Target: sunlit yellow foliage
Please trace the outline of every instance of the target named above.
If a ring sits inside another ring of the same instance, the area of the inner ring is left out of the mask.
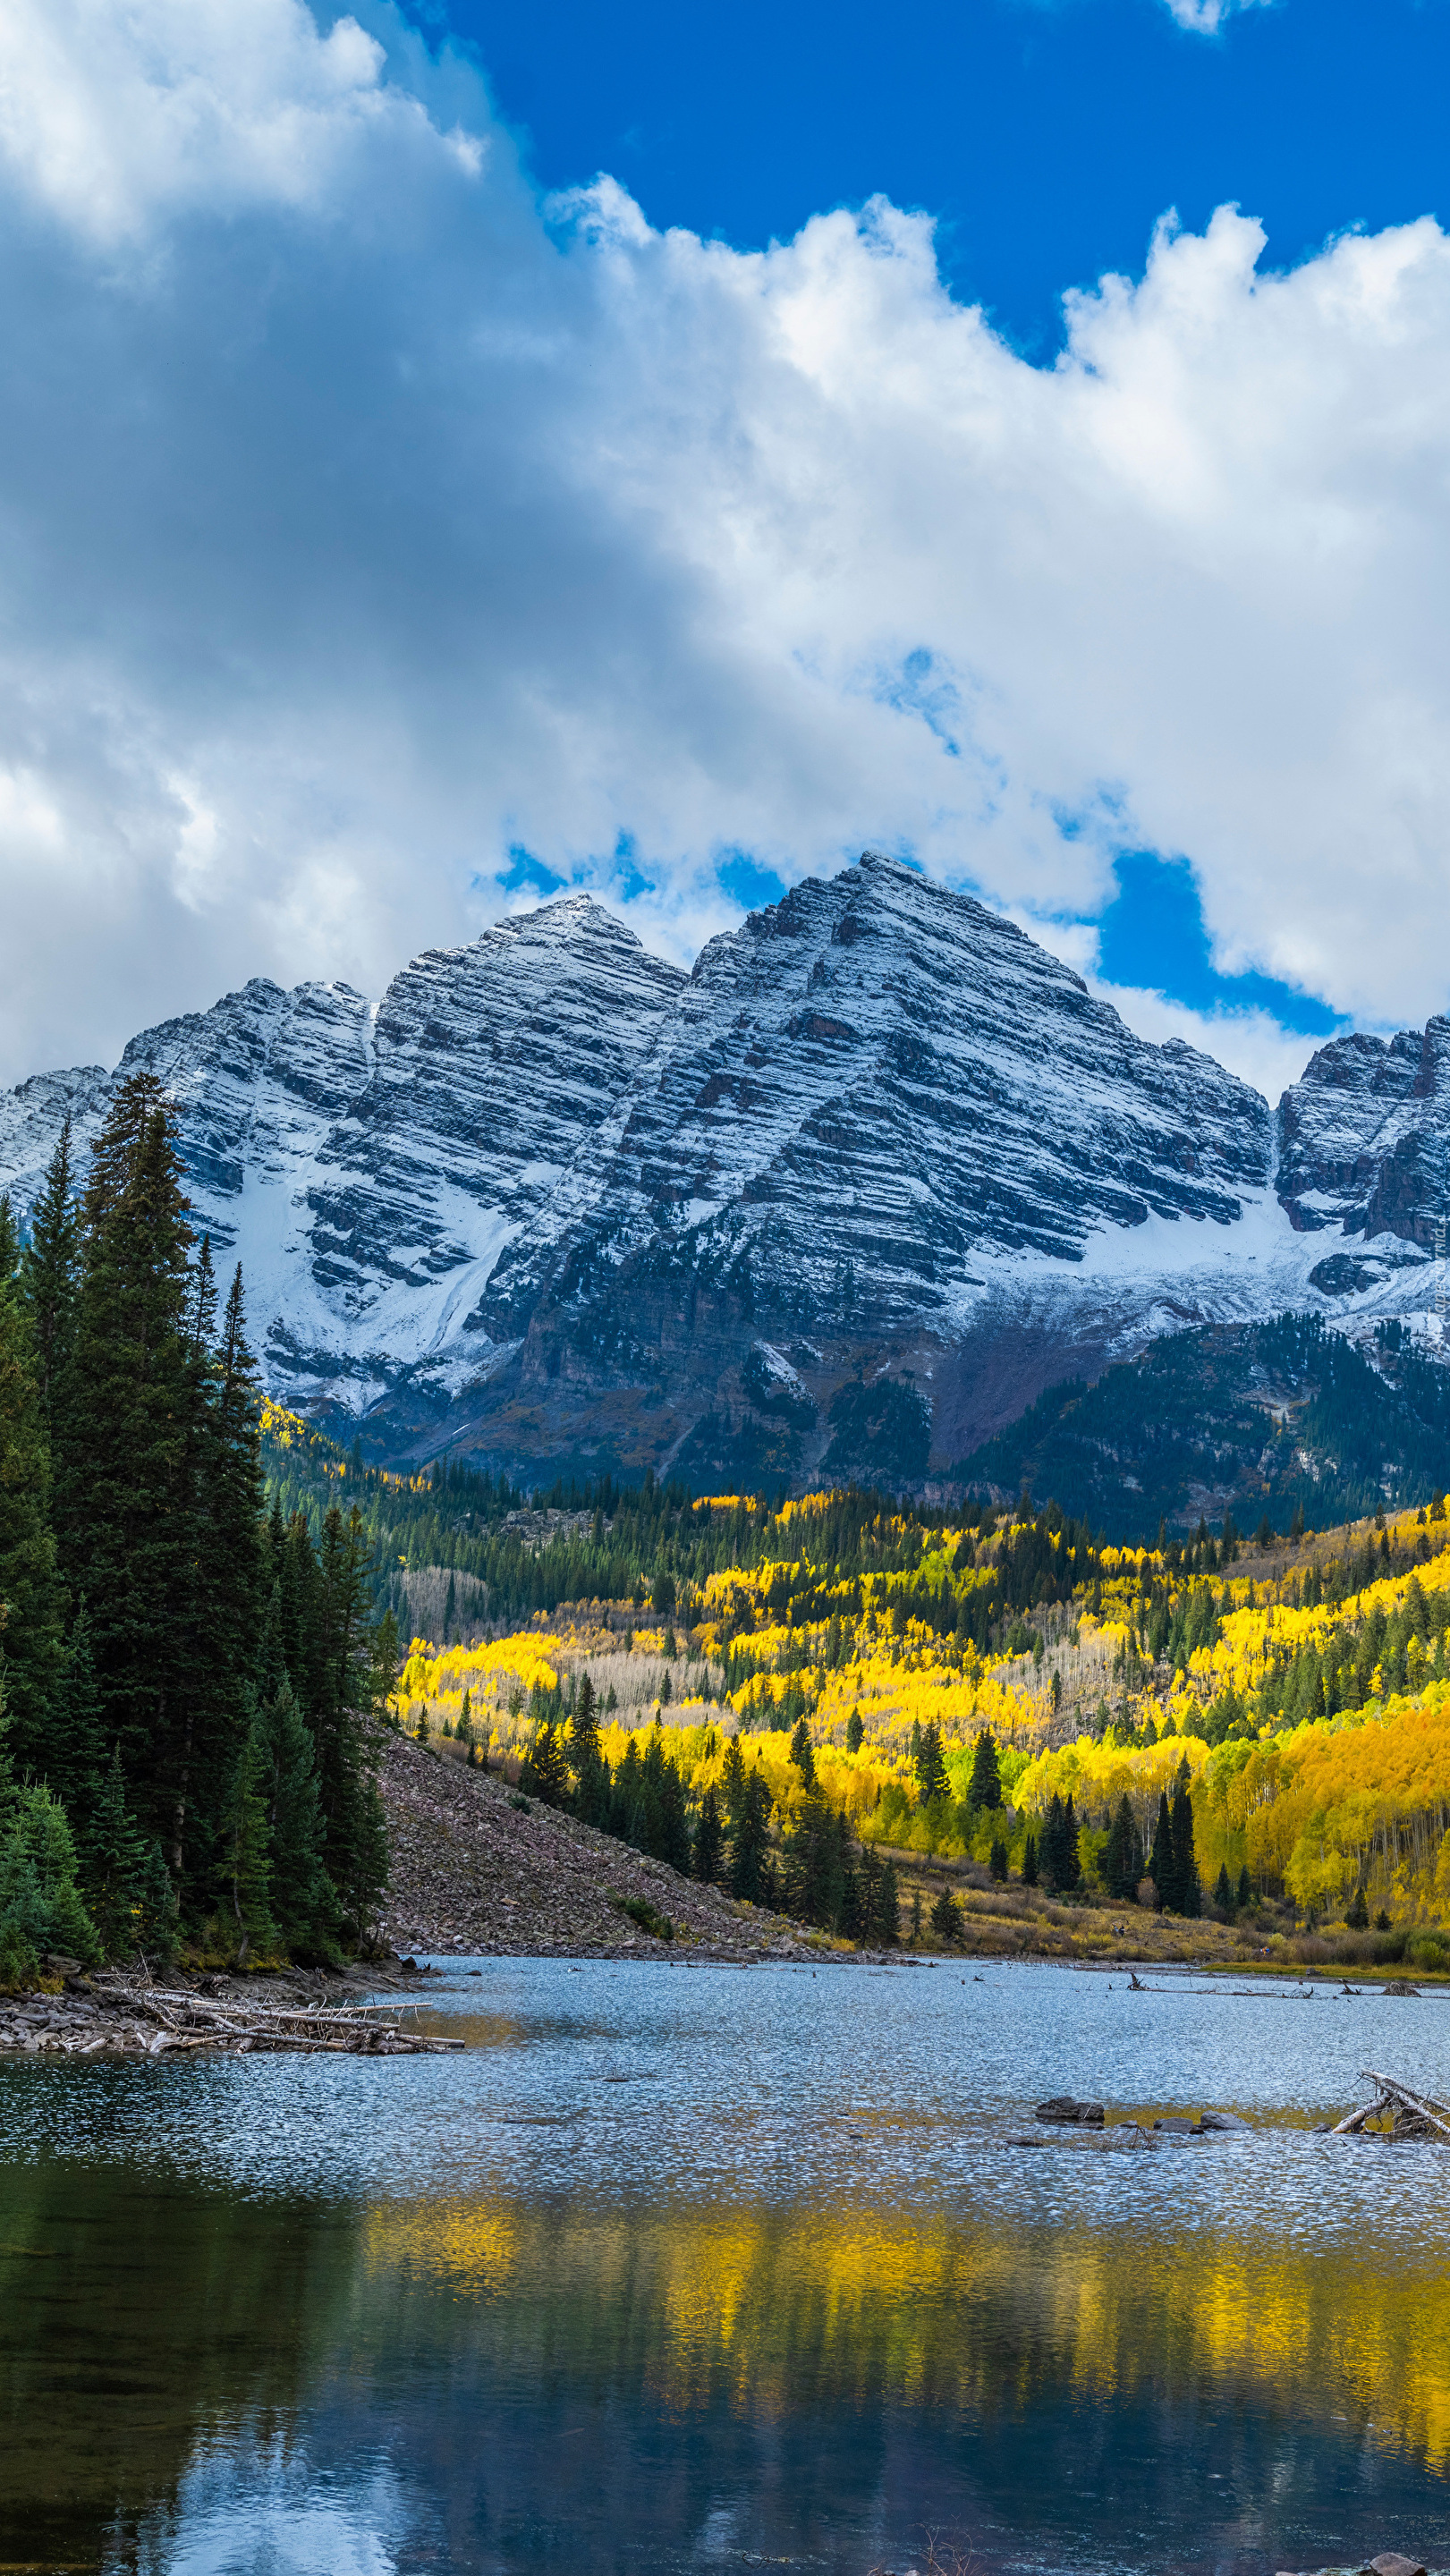
[[[531,1631],[518,1633],[499,1641],[472,1646],[454,1645],[437,1652],[426,1639],[413,1639],[391,1706],[403,1714],[414,1701],[422,1701],[440,1716],[458,1717],[464,1691],[468,1689],[476,1716],[482,1695],[496,1693],[502,1684],[514,1681],[525,1693],[536,1687],[554,1689],[565,1642],[559,1637]]]

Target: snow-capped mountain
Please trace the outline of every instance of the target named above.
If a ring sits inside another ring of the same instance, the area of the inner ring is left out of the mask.
[[[117,1080],[146,1065],[171,1089],[198,1223],[242,1263],[268,1384],[288,1402],[357,1416],[378,1453],[418,1456],[456,1439],[498,1458],[684,1466],[697,1480],[748,1472],[806,1476],[881,1411],[871,1384],[894,1387],[938,1461],[961,1456],[1049,1383],[1174,1325],[1306,1305],[1342,1312],[1398,1311],[1427,1295],[1399,1274],[1424,1267],[1450,1139],[1446,1022],[1415,1038],[1335,1040],[1273,1114],[1260,1096],[1202,1053],[1142,1041],[1065,966],[1003,918],[872,853],[830,882],[811,881],[708,945],[687,978],[585,896],[567,896],[403,969],[376,1009],[345,985],[249,985],[206,1011],[138,1036],[118,1066],[39,1076],[0,1099],[0,1178],[24,1213],[69,1108],[81,1142],[96,1131]]]

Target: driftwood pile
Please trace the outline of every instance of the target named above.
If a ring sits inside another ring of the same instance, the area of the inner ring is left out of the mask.
[[[1396,2080],[1374,2070],[1360,2070],[1364,2080],[1377,2088],[1375,2099],[1334,2124],[1330,2135],[1366,2134],[1369,2121],[1388,2119],[1390,2129],[1367,2132],[1373,2135],[1388,2135],[1395,2140],[1450,2142],[1450,2107],[1430,2096],[1418,2094]]]
[[[102,1982],[71,1975],[60,1992],[0,1998],[0,2051],[26,2055],[160,2057],[201,2052],[349,2053],[388,2056],[456,2052],[462,2040],[427,2036],[403,2023],[404,2005],[266,2004],[248,1995],[214,1998],[192,1990],[172,1990],[111,1975]]]

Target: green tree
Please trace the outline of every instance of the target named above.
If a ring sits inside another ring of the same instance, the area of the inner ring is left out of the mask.
[[[50,1516],[50,1456],[39,1388],[31,1319],[17,1277],[18,1244],[8,1197],[0,1197],[0,1683],[11,1730],[11,1756],[21,1776],[47,1777],[53,1707],[62,1668],[60,1597]]]
[[[372,1620],[366,1534],[360,1511],[354,1506],[346,1519],[335,1505],[325,1515],[316,1571],[315,1646],[307,1658],[318,1676],[312,1705],[300,1694],[316,1743],[326,1863],[341,1905],[343,1938],[353,1943],[367,1937],[389,1873],[386,1825],[378,1783],[380,1691],[389,1664],[385,1640]]]
[[[736,1897],[754,1902],[764,1901],[765,1866],[769,1849],[770,1794],[758,1768],[749,1773],[731,1835],[729,1891]]]
[[[940,1729],[934,1721],[919,1730],[914,1750],[914,1759],[920,1804],[924,1807],[947,1792],[948,1783],[941,1747]]]
[[[1236,1893],[1236,1910],[1242,1912],[1252,1905],[1252,1889],[1246,1862],[1241,1868]]]
[[[845,1737],[845,1746],[848,1753],[854,1754],[860,1750],[864,1739],[864,1727],[859,1708],[853,1707],[847,1721]]]
[[[1038,1855],[1042,1879],[1049,1891],[1056,1893],[1072,1891],[1081,1883],[1081,1868],[1076,1817],[1071,1794],[1064,1803],[1059,1793],[1054,1792],[1042,1830]]]
[[[1221,1865],[1214,1891],[1214,1903],[1221,1912],[1231,1918],[1234,1912],[1233,1889],[1225,1861]]]
[[[990,1873],[994,1880],[1005,1884],[1009,1875],[1009,1863],[1007,1847],[1000,1835],[994,1838],[991,1845],[989,1861]]]
[[[743,1806],[747,1784],[747,1776],[738,1738],[733,1736],[727,1740],[722,1767],[721,1794],[727,1828],[733,1834]]]
[[[1177,1911],[1186,1917],[1197,1918],[1201,1912],[1201,1888],[1195,1856],[1193,1811],[1186,1762],[1180,1768],[1171,1815],[1174,1885]]]
[[[949,1887],[943,1887],[932,1908],[929,1919],[932,1931],[944,1942],[953,1944],[960,1938],[963,1921],[962,1909]]]
[[[1181,1911],[1178,1901],[1178,1886],[1171,1814],[1166,1791],[1161,1793],[1157,1819],[1148,1864],[1148,1874],[1154,1882],[1160,1906],[1166,1910]]]
[[[82,1882],[87,1903],[107,1958],[124,1960],[135,1950],[141,1922],[143,1882],[147,1865],[147,1845],[129,1809],[118,1743],[101,1777],[100,1793],[82,1854]]]
[[[324,1859],[325,1837],[313,1740],[284,1669],[269,1699],[257,1711],[250,1738],[256,1770],[255,1793],[261,1799],[267,1830],[268,1908],[281,1944],[294,1956],[323,1959],[335,1953],[340,1908]]]
[[[1104,1881],[1109,1895],[1121,1902],[1133,1899],[1143,1874],[1141,1843],[1130,1801],[1124,1792],[1115,1811],[1103,1857]]]
[[[521,1765],[519,1781],[520,1790],[550,1807],[563,1807],[568,1801],[569,1790],[568,1767],[556,1722],[550,1718],[541,1721],[536,1728]]]
[[[813,1790],[802,1800],[785,1839],[783,1862],[783,1893],[786,1910],[797,1919],[835,1932],[840,1927],[845,1891],[847,1840],[844,1818],[836,1814],[820,1794]]]
[[[20,1259],[20,1286],[30,1323],[40,1399],[48,1439],[54,1447],[63,1425],[75,1344],[81,1259],[81,1222],[73,1190],[71,1118],[67,1114],[39,1196],[32,1211],[28,1237]]]
[[[968,1794],[969,1802],[981,1810],[999,1811],[1003,1803],[996,1744],[989,1728],[979,1733],[975,1741],[973,1765]]]
[[[1034,1887],[1038,1885],[1040,1875],[1038,1846],[1036,1838],[1029,1832],[1025,1843],[1021,1874],[1023,1885]]]
[[[266,1796],[268,1773],[260,1723],[254,1723],[238,1752],[228,1799],[223,1813],[219,1875],[237,1943],[236,1963],[243,1966],[254,1951],[266,1956],[275,1951],[279,1938],[270,1903],[271,1876],[270,1841]]]
[[[724,1833],[715,1787],[711,1784],[704,1792],[694,1838],[693,1856],[694,1876],[703,1884],[712,1885],[719,1879],[723,1859]]]
[[[802,1714],[793,1731],[789,1749],[790,1759],[798,1770],[807,1791],[814,1791],[816,1784],[816,1776],[812,1743],[807,1718]]]

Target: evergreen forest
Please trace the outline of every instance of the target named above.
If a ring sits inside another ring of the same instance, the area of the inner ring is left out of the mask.
[[[319,1517],[266,1503],[261,1452],[261,1395],[246,1332],[241,1270],[222,1288],[188,1221],[171,1110],[157,1078],[140,1072],[121,1085],[85,1173],[72,1170],[70,1130],[63,1132],[22,1245],[7,1201],[0,1198],[0,1979],[25,1975],[48,1952],[86,1962],[141,1954],[153,1968],[179,1950],[246,1963],[335,1960],[367,1943],[388,1871],[375,1722],[396,1676],[396,1629],[374,1609],[372,1550],[359,1514],[333,1498]]]

